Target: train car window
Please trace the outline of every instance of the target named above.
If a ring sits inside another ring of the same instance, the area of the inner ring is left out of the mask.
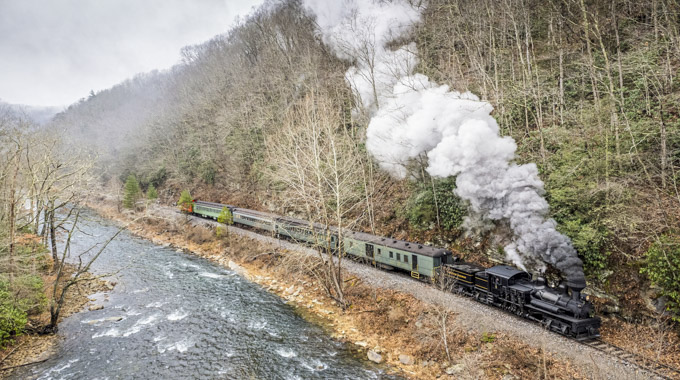
[[[401,259],[401,254],[399,253],[397,253],[397,260],[400,261]]]
[[[410,262],[408,260],[408,256],[406,255],[404,255],[404,262],[406,263]]]
[[[391,250],[389,253],[389,257],[392,258],[393,258],[393,253]]]
[[[380,247],[377,251],[378,255],[381,255],[381,250]]]

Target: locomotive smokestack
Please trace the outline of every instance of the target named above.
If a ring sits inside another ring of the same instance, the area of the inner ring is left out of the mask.
[[[573,300],[579,302],[580,300],[580,292],[586,287],[585,278],[581,276],[573,276],[570,278],[568,278],[567,283],[571,291]]]
[[[586,287],[586,284],[585,279],[582,272],[576,275],[572,275],[567,277],[567,281],[566,282],[569,288],[576,291],[580,292],[582,290]]]

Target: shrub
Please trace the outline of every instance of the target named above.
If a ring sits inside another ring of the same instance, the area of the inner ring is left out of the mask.
[[[0,348],[11,342],[13,338],[21,334],[27,322],[27,317],[25,312],[15,305],[13,292],[10,290],[9,283],[6,279],[0,279]]]
[[[0,304],[0,347],[3,347],[7,344],[12,342],[14,337],[21,335],[27,322],[27,315],[11,305],[7,304]]]
[[[576,250],[583,259],[585,271],[589,274],[598,275],[602,270],[606,269],[609,253],[606,249],[608,235],[607,230],[595,221],[587,222],[578,218],[566,219],[565,220],[559,230],[572,239],[572,244]]]
[[[641,273],[646,274],[649,279],[656,285],[661,288],[662,295],[668,297],[667,310],[671,312],[674,320],[680,322],[680,236],[668,234],[662,236],[650,247],[646,254],[645,266],[641,269]]]
[[[167,180],[168,176],[167,169],[166,171],[165,167],[161,167],[156,171],[150,174],[148,178],[148,182],[152,185],[156,186],[160,186],[161,185]]]
[[[480,340],[483,343],[494,343],[496,340],[496,335],[492,333],[484,332]]]
[[[12,288],[16,302],[16,307],[21,311],[29,315],[40,313],[47,306],[47,299],[44,293],[44,283],[41,277],[37,275],[27,274],[16,277],[14,282]]]
[[[213,185],[215,184],[215,182],[217,171],[214,165],[210,162],[204,162],[199,169],[201,178],[206,184]]]
[[[420,229],[427,229],[433,224],[437,222],[437,207],[439,210],[439,221],[442,228],[447,230],[456,229],[461,226],[467,211],[462,202],[454,193],[455,188],[455,178],[449,178],[441,180],[437,180],[434,185],[434,192],[431,184],[420,184],[407,202],[405,213],[406,218],[413,227]]]

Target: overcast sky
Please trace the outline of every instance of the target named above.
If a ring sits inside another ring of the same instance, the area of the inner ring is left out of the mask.
[[[244,16],[264,0],[0,0],[0,100],[10,103],[46,106],[65,106],[87,96],[91,90],[98,91],[112,86],[138,73],[167,68],[178,62],[181,47],[206,41],[215,35],[228,31],[238,16]]]

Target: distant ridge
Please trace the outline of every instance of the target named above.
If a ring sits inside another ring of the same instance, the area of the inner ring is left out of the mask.
[[[50,121],[57,113],[63,111],[64,107],[58,106],[33,106],[17,104],[11,104],[0,100],[0,107],[4,106],[8,107],[16,112],[24,114],[32,119],[37,124],[43,125]]]

